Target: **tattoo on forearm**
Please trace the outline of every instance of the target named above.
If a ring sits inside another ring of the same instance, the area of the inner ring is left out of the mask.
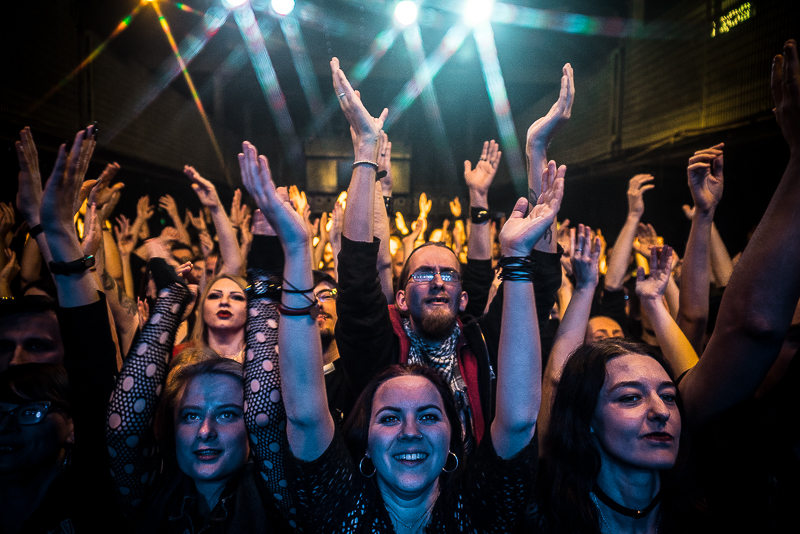
[[[544,241],[545,239],[547,243],[552,243],[552,227],[549,227],[546,231],[543,237]]]
[[[136,303],[131,298],[126,295],[123,287],[116,283],[116,282],[107,272],[103,272],[100,276],[103,288],[106,292],[110,291],[115,288],[116,288],[117,299],[120,306],[128,315],[135,315],[139,312]]]
[[[106,272],[102,272],[100,277],[103,289],[107,291],[113,289],[116,285],[116,283],[112,277]]]

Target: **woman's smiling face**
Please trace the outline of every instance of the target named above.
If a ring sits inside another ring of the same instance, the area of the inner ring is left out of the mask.
[[[447,459],[451,432],[451,427],[446,415],[442,399],[437,389],[427,378],[420,376],[400,376],[388,380],[377,389],[373,401],[368,440],[368,453],[376,469],[379,485],[384,489],[406,498],[417,496],[431,487],[441,473]]]

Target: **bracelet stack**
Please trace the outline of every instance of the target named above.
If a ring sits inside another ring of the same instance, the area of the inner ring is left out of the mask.
[[[302,294],[309,303],[308,306],[300,308],[292,308],[284,306],[282,302],[278,304],[277,309],[281,315],[292,316],[298,316],[309,315],[312,319],[316,319],[320,313],[319,302],[316,298],[317,297],[311,298],[306,295],[309,293],[313,294],[314,288],[303,290],[298,289],[290,284],[284,278],[284,287],[283,292],[291,294]],[[287,285],[290,289],[286,289]]]
[[[498,262],[498,266],[502,268],[499,276],[501,280],[516,281],[524,281],[533,282],[534,273],[535,271],[533,261],[527,257],[503,257]]]

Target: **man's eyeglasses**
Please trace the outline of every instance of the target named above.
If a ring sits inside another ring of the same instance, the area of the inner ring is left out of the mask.
[[[317,293],[316,297],[320,302],[324,302],[332,300],[336,300],[338,296],[338,289],[334,288],[330,289],[323,290]]]
[[[8,415],[19,425],[24,426],[38,424],[45,418],[51,407],[51,402],[43,401],[45,402],[38,402],[21,405],[11,410],[0,409],[0,422]]]
[[[407,282],[428,283],[432,282],[438,273],[444,283],[456,283],[461,281],[461,275],[457,271],[450,269],[441,270],[441,271],[422,268],[412,273]]]

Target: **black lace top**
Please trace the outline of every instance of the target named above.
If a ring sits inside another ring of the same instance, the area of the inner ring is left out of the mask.
[[[162,286],[150,318],[130,350],[109,403],[106,436],[111,467],[119,499],[127,516],[140,525],[157,524],[162,530],[169,514],[169,505],[162,499],[165,488],[177,489],[182,483],[177,480],[164,480],[170,472],[180,476],[179,470],[170,468],[170,460],[164,465],[156,447],[151,426],[167,375],[170,356],[179,322],[189,296],[188,287],[177,281],[167,284],[156,282]],[[267,298],[248,299],[248,318],[246,328],[246,352],[244,366],[244,416],[256,465],[260,474],[261,492],[266,498],[263,507],[277,507],[290,526],[272,524],[272,531],[281,531],[296,526],[296,510],[284,472],[285,413],[280,394],[279,370],[277,360],[277,339],[278,315],[275,303]]]
[[[488,432],[464,469],[446,482],[432,512],[431,520],[425,532],[429,534],[439,534],[459,532],[480,533],[505,533],[514,531],[523,519],[527,496],[532,493],[535,482],[538,458],[537,436],[513,458],[504,461],[495,452]],[[351,456],[338,429],[329,447],[318,459],[310,462],[301,461],[290,455],[290,480],[295,491],[299,509],[306,531],[318,533],[395,533],[394,528],[374,478],[366,478],[359,472],[357,463]]]

